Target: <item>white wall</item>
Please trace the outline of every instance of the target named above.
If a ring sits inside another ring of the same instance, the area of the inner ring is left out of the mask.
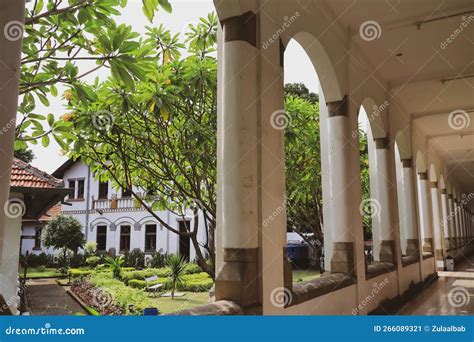
[[[18,289],[18,281],[19,247],[21,231],[21,217],[13,217],[5,216],[4,239],[5,243],[3,245],[2,258],[2,262],[0,266],[0,291],[11,311],[15,314],[17,313],[17,307],[19,303],[19,298],[17,293]],[[17,198],[22,199],[22,196],[18,194],[11,194],[10,198]]]

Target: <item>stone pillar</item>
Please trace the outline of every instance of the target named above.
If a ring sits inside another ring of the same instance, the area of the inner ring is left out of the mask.
[[[444,250],[447,251],[450,249],[450,234],[448,216],[448,201],[446,189],[442,189],[441,192],[441,203],[442,225],[442,231],[444,238]]]
[[[403,228],[405,232],[406,242],[406,250],[405,252],[407,256],[415,256],[419,259],[419,241],[416,218],[416,206],[415,191],[413,177],[412,159],[402,159],[402,173],[401,200],[401,211],[400,224]]]
[[[422,249],[423,253],[434,253],[431,212],[430,208],[431,204],[428,180],[428,176],[427,172],[420,172],[418,175],[419,204],[420,208],[420,228],[422,245]]]
[[[22,36],[23,30],[21,25],[24,19],[24,13],[25,1],[1,1],[0,6],[0,116],[0,210],[0,266],[2,262],[1,256],[5,247],[2,243],[9,243],[4,239],[6,220],[3,208],[5,204],[9,199],[10,177],[15,131],[16,116],[18,103],[20,59],[22,43]]]
[[[350,158],[350,126],[348,114],[349,110],[347,95],[343,100],[334,102],[327,103],[328,113],[329,162],[328,169],[331,176],[329,180],[331,214],[331,221],[333,225],[331,228],[333,245],[333,254],[331,260],[331,273],[352,273],[355,271],[354,252],[354,241],[352,232],[351,211],[351,206],[354,205],[351,201],[351,195],[348,190],[352,177],[349,166]]]
[[[456,236],[455,215],[455,210],[454,206],[453,195],[448,193],[447,197],[448,201],[448,208],[449,212],[448,217],[449,235],[450,247],[451,250],[455,249],[457,245],[456,242]]]
[[[259,244],[258,189],[258,117],[259,91],[257,35],[256,31],[257,19],[255,14],[248,12],[242,15],[222,20],[224,42],[221,61],[223,69],[221,88],[222,94],[222,107],[220,112],[218,159],[222,159],[218,173],[220,173],[220,196],[221,210],[217,215],[221,215],[222,231],[223,265],[217,272],[215,287],[216,300],[231,300],[243,307],[259,304],[258,248]]]
[[[460,227],[459,212],[459,208],[458,203],[456,197],[453,198],[453,202],[454,222],[454,228],[455,236],[454,236],[456,248],[460,248],[461,246]]]
[[[442,230],[442,224],[440,202],[439,197],[438,182],[430,182],[431,190],[431,200],[432,204],[433,224],[434,243],[435,249],[436,260],[439,261],[444,259],[444,256],[442,244],[443,239]]]
[[[378,212],[374,217],[378,222],[380,238],[380,249],[379,260],[382,262],[389,262],[396,265],[394,234],[392,224],[392,207],[390,204],[390,183],[389,185],[390,174],[389,137],[384,138],[378,138],[374,139],[377,170],[376,177],[377,191],[376,189],[378,203],[380,207]]]

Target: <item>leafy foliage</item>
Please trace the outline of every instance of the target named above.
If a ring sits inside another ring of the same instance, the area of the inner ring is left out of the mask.
[[[106,264],[110,267],[109,268],[112,272],[114,278],[120,278],[122,270],[122,264],[123,266],[125,260],[122,256],[118,256],[114,258],[110,257],[111,256],[106,256],[105,259]]]
[[[75,252],[85,244],[85,240],[81,223],[75,218],[71,216],[59,215],[47,224],[44,240],[44,246],[63,250],[63,261],[65,268],[67,265],[67,258],[66,258],[68,250]]]
[[[49,144],[51,135],[63,148],[62,140],[58,137],[69,133],[70,125],[66,120],[55,121],[53,114],[36,113],[37,100],[45,106],[49,106],[49,96],[58,96],[61,86],[71,87],[82,101],[94,100],[95,96],[83,83],[84,78],[103,68],[110,68],[112,77],[129,88],[133,87],[134,79],[143,77],[143,69],[137,66],[137,59],[147,59],[148,51],[141,48],[138,34],[131,31],[131,26],[117,25],[114,19],[127,4],[127,0],[34,0],[26,8],[20,76],[20,94],[22,98],[18,110],[21,117],[16,131],[17,139],[15,146],[16,150],[24,150],[28,142],[34,144],[40,141],[45,148]],[[144,13],[151,22],[155,12],[162,8],[170,13],[171,6],[168,0],[142,0]],[[71,101],[72,92],[65,92],[63,96],[66,101]]]
[[[304,96],[293,96],[294,92],[286,93],[285,104],[286,111],[291,119],[285,133],[287,205],[287,212],[288,228],[297,233],[314,249],[317,257],[321,254],[323,238],[322,193],[320,136],[319,131],[319,106],[317,102],[312,103]],[[302,85],[297,85],[300,93],[307,94],[308,90]],[[293,85],[287,85],[285,89],[293,89]]]
[[[167,260],[167,266],[169,269],[170,273],[168,277],[171,283],[171,298],[174,299],[175,292],[176,286],[182,284],[183,280],[183,275],[184,277],[186,267],[186,263],[185,259],[177,255],[170,255]]]
[[[63,136],[72,157],[78,157],[91,166],[94,173],[103,180],[111,179],[116,188],[132,188],[132,195],[140,203],[165,227],[172,232],[189,236],[197,255],[197,263],[213,277],[214,271],[214,244],[216,191],[217,69],[216,59],[211,54],[215,49],[217,29],[217,16],[210,13],[207,18],[202,18],[197,26],[191,25],[184,44],[180,43],[177,35],[173,35],[162,26],[149,29],[142,48],[154,57],[154,63],[142,62],[146,72],[143,79],[137,79],[133,89],[113,76],[103,83],[85,86],[95,98],[83,102],[76,88],[71,88],[72,98],[69,105],[74,115],[68,119],[77,135],[73,137]],[[184,218],[191,211],[194,215],[194,224],[182,233],[156,215],[156,210],[168,210]],[[201,245],[197,239],[200,219],[205,222],[207,241]],[[211,265],[206,263],[206,255],[211,256]]]

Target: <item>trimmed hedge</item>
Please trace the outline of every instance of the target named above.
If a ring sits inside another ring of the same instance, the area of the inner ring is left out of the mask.
[[[213,281],[206,272],[199,273],[184,275],[182,284],[177,284],[177,289],[180,291],[198,292],[202,292],[209,291],[213,284]],[[162,288],[165,290],[171,289],[171,283],[169,279],[164,277],[159,277],[158,281],[154,281],[149,283],[150,286],[160,283],[164,285]],[[146,281],[138,279],[132,279],[128,281],[128,286],[135,288],[146,288]]]
[[[153,276],[157,276],[160,278],[165,278],[169,276],[169,269],[165,267],[166,268],[150,268],[142,270],[136,270],[126,271],[124,267],[122,272],[121,278],[127,285],[132,280],[145,280],[145,279]],[[195,263],[188,263],[185,268],[185,275],[197,274],[202,272],[201,268]]]

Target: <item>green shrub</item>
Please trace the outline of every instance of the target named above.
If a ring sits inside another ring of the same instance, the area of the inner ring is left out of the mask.
[[[166,266],[166,262],[168,255],[167,253],[163,254],[159,252],[154,252],[156,253],[153,253],[151,258],[147,260],[147,267],[152,268],[162,268]]]
[[[27,264],[29,268],[40,267],[38,266],[54,267],[55,265],[54,261],[54,257],[53,255],[49,255],[43,252],[37,255],[33,254],[29,254],[28,257],[24,256],[22,256],[22,262]]]
[[[101,259],[100,257],[96,256],[88,256],[86,260],[86,264],[91,267],[96,267],[99,263]]]
[[[42,266],[37,267],[37,271],[42,272],[44,272],[46,270],[46,266],[44,265],[40,265]]]
[[[183,275],[183,279],[182,283],[177,285],[177,289],[180,291],[199,292],[204,292],[209,291],[213,284],[213,281],[206,272],[200,272],[202,273]],[[165,285],[161,288],[164,290],[171,290],[171,284],[170,280],[166,277],[159,277],[157,281],[149,282],[149,287],[158,283]],[[144,289],[146,286],[146,281],[139,279],[130,279],[128,282],[128,286],[135,288]]]
[[[169,270],[165,268],[157,269],[150,268],[148,269],[142,270],[124,271],[122,274],[121,278],[127,285],[130,280],[134,279],[139,280],[145,280],[145,278],[148,278],[154,276],[163,277],[167,277],[169,274]]]
[[[70,269],[69,270],[69,275],[74,278],[85,276],[89,275],[93,273],[93,270],[87,269],[72,268]]]
[[[138,249],[134,249],[133,251],[129,252],[125,252],[123,256],[124,261],[123,266],[128,267],[132,267],[135,269],[143,269],[145,266],[145,253]]]
[[[202,271],[201,267],[198,264],[194,263],[188,263],[185,268],[185,274],[192,274],[201,273]]]

